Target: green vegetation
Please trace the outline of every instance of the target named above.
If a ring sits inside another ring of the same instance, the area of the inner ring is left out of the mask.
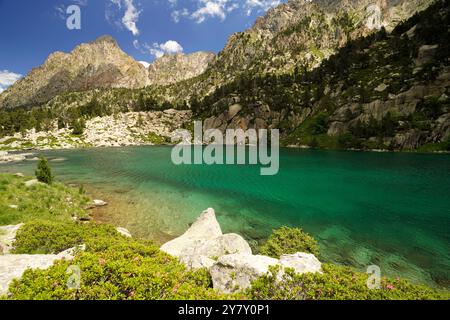
[[[276,300],[389,300],[417,300],[440,299],[450,299],[449,292],[436,292],[429,288],[418,285],[414,285],[404,280],[398,279],[381,278],[379,289],[369,289],[367,283],[369,276],[368,274],[355,271],[347,267],[336,266],[328,264],[322,264],[323,274],[316,273],[314,274],[309,273],[301,275],[293,273],[293,270],[287,270],[281,281],[277,281],[277,270],[272,268],[272,272],[254,281],[251,289],[247,291],[249,299]]]
[[[143,141],[151,143],[155,145],[165,144],[171,141],[166,138],[167,137],[161,136],[153,132],[151,132],[146,136],[141,137]]]
[[[116,230],[113,226],[93,223],[91,224],[85,224],[77,222],[63,222],[43,220],[34,220],[26,223],[17,233],[13,252],[17,254],[56,254],[73,247],[87,243],[90,241],[95,241],[106,237],[115,240],[120,237]]]
[[[65,221],[70,220],[72,216],[84,217],[88,214],[82,209],[88,204],[89,200],[84,194],[80,194],[77,189],[67,187],[62,184],[56,182],[51,185],[43,184],[38,184],[28,187],[24,183],[32,178],[17,177],[7,174],[0,174],[0,225],[5,225],[16,224],[37,219],[45,219],[53,221]],[[18,206],[16,208],[10,206]]]
[[[0,225],[25,222],[16,237],[14,253],[21,254],[38,254],[57,253],[84,243],[85,251],[76,249],[74,261],[61,260],[47,270],[27,270],[20,280],[15,280],[10,286],[8,299],[80,300],[93,299],[99,300],[108,299],[132,300],[155,299],[450,299],[448,292],[437,292],[425,287],[411,284],[403,280],[382,279],[380,289],[371,290],[366,286],[368,275],[349,268],[323,264],[323,274],[310,274],[298,275],[289,270],[280,281],[276,281],[275,270],[255,280],[252,288],[238,294],[226,295],[213,290],[211,277],[206,270],[189,271],[176,259],[164,253],[152,242],[124,237],[112,226],[94,223],[85,224],[71,220],[71,213],[75,213],[79,217],[85,214],[83,208],[87,202],[84,189],[74,190],[57,183],[51,185],[41,184],[28,188],[24,186],[25,178],[2,174],[0,178]],[[261,248],[260,253],[278,257],[282,254],[299,252],[312,252],[317,256],[319,251],[316,241],[310,236],[299,229],[283,227],[274,232]],[[80,289],[71,289],[66,285],[71,278],[71,274],[67,272],[71,266],[79,266],[81,273]],[[19,209],[8,209],[8,204],[20,199]]]
[[[72,133],[75,135],[82,135],[84,131],[85,127],[85,122],[82,118],[80,119],[75,120],[73,124],[73,128]]]
[[[284,254],[293,254],[299,252],[304,252],[311,253],[319,257],[319,248],[315,239],[305,232],[298,228],[290,228],[285,226],[274,231],[266,242],[260,247],[260,254],[269,256],[274,258],[278,258]]]
[[[47,252],[53,252],[82,242],[86,244],[86,252],[79,252],[73,261],[60,261],[47,270],[29,270],[25,272],[21,280],[14,281],[10,287],[11,299],[37,299],[64,300],[68,299],[83,300],[91,299],[100,300],[125,300],[184,299],[218,299],[236,297],[221,295],[213,290],[210,276],[205,270],[189,271],[176,259],[160,251],[158,247],[150,242],[134,240],[120,236],[111,226],[85,226],[73,223],[34,222],[18,234],[19,248],[15,250],[24,253],[33,253],[40,252],[39,246],[43,246]],[[67,283],[71,275],[67,273],[68,268],[75,265],[79,267],[81,272],[81,287],[77,290],[68,288]],[[48,238],[56,238],[49,242]]]
[[[35,175],[38,181],[44,183],[48,184],[52,184],[54,179],[51,169],[46,158],[42,157],[41,157],[38,163],[37,168],[35,172]]]

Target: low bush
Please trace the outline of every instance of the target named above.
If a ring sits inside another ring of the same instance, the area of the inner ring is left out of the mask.
[[[273,231],[273,232],[265,243],[260,247],[260,254],[266,255],[271,257],[278,258],[284,254],[291,254],[299,252],[304,252],[311,253],[317,256],[319,255],[319,248],[315,239],[305,232],[298,228],[290,228],[285,226]]]
[[[113,226],[102,224],[83,224],[72,222],[38,221],[31,221],[24,225],[17,233],[13,252],[17,254],[49,254],[58,253],[67,249],[89,242],[95,241],[101,238],[107,237],[112,239],[120,237],[120,235]]]
[[[348,267],[322,264],[323,274],[317,273],[295,274],[292,270],[288,270],[279,282],[276,276],[277,270],[273,268],[271,273],[259,278],[253,282],[252,287],[246,293],[250,299],[265,300],[386,300],[414,300],[437,299],[449,299],[450,295],[445,292],[438,292],[426,287],[412,284],[407,281],[400,279],[395,279],[381,278],[379,289],[371,289],[367,286],[368,274],[355,271]]]
[[[10,298],[20,300],[38,299],[51,300],[144,300],[177,299],[211,299],[236,298],[236,296],[228,296],[220,294],[213,290],[211,278],[206,270],[189,271],[176,259],[160,251],[158,247],[148,242],[122,238],[112,238],[104,237],[98,241],[92,241],[86,252],[81,253],[72,261],[60,261],[47,270],[27,270],[21,279],[13,282],[10,287]],[[70,266],[77,266],[80,270],[80,285],[78,289],[70,289],[67,284],[71,275],[67,271]]]

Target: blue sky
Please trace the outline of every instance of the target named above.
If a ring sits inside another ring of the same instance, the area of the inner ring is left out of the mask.
[[[69,52],[78,44],[91,41],[104,34],[109,34],[115,38],[122,49],[137,60],[149,62],[165,53],[205,51],[219,52],[231,33],[245,30],[253,24],[257,16],[263,15],[267,9],[286,0],[0,0],[0,92],[33,68],[43,63],[50,53],[57,51]],[[65,24],[69,15],[65,12],[70,5],[78,5],[81,13],[81,30],[69,30]]]

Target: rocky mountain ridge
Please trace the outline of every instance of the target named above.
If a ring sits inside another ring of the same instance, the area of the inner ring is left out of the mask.
[[[132,89],[143,88],[152,84],[165,85],[175,82],[188,79],[202,73],[215,56],[213,53],[201,52],[186,55],[182,54],[166,55],[156,60],[146,68],[142,63],[135,60],[120,49],[116,41],[111,36],[102,36],[89,43],[78,45],[71,53],[55,52],[50,55],[43,65],[33,69],[28,75],[18,81],[0,95],[0,108],[9,109],[20,107],[31,107],[40,105],[47,102],[58,95],[70,92],[77,92],[102,88],[119,88]]]
[[[190,54],[176,53],[178,54],[166,54],[149,65],[148,72],[149,83],[159,85],[168,85],[195,77],[203,73],[216,56],[214,53],[200,51]]]

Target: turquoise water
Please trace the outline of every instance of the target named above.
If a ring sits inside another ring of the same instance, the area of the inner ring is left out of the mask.
[[[266,238],[272,229],[284,225],[299,226],[314,236],[320,243],[324,261],[348,265],[364,270],[371,264],[379,265],[383,275],[404,277],[414,281],[441,287],[449,288],[450,244],[450,155],[344,152],[282,149],[280,153],[280,170],[277,176],[259,176],[259,167],[247,165],[194,165],[174,166],[170,160],[170,146],[55,151],[41,152],[49,158],[66,158],[61,162],[51,162],[58,179],[67,182],[86,184],[90,192],[112,202],[104,219],[130,229],[135,235],[162,240],[181,234],[204,209],[213,206],[225,232],[240,233],[253,244]],[[22,163],[0,166],[0,171],[32,173],[36,162],[27,161]]]

